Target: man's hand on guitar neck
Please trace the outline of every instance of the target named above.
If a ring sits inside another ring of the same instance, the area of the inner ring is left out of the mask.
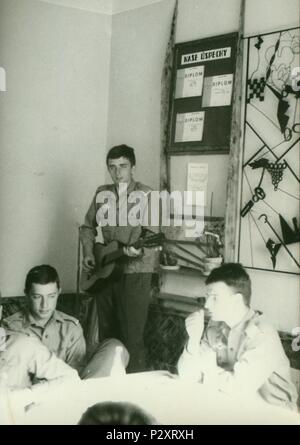
[[[95,256],[91,253],[89,254],[84,256],[83,261],[83,270],[87,272],[91,272],[94,270],[96,263]]]
[[[123,249],[124,254],[129,257],[137,257],[142,256],[143,252],[143,249],[141,248],[137,249],[132,246],[124,246]]]

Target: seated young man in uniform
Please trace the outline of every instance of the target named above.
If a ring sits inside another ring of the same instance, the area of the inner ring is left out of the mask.
[[[14,424],[16,414],[21,413],[33,404],[38,403],[42,400],[45,393],[52,390],[56,385],[75,384],[77,385],[80,380],[77,371],[66,364],[53,353],[37,339],[20,333],[12,332],[0,327],[0,424]],[[2,309],[0,300],[0,322],[1,324]],[[31,385],[35,381],[42,381],[42,384]]]
[[[205,307],[208,312],[210,319],[203,336],[204,326],[204,310],[199,311],[188,316],[186,320],[186,329],[189,337],[185,348],[178,362],[178,373],[182,377],[208,384],[226,392],[233,392],[253,394],[258,392],[267,402],[296,409],[297,393],[291,380],[289,362],[284,351],[277,331],[265,321],[264,317],[250,308],[251,286],[250,277],[240,264],[228,263],[212,271],[206,280],[207,290],[207,298]]]
[[[52,353],[38,340],[19,333],[11,332],[4,328],[0,327],[0,387],[12,389],[21,389],[30,387],[32,382],[32,377],[49,381],[60,379],[78,379],[78,372],[59,359]],[[2,316],[1,295],[0,297],[0,326]]]
[[[122,371],[124,372],[129,360],[128,352],[119,340],[112,339],[108,339],[102,342],[98,349],[88,363],[86,357],[86,343],[83,335],[83,331],[77,319],[62,312],[56,310],[57,300],[61,291],[59,279],[57,272],[54,268],[48,265],[41,265],[31,269],[27,275],[25,285],[25,294],[28,299],[28,309],[18,312],[2,321],[2,327],[10,331],[21,333],[37,339],[59,358],[79,372],[81,378],[102,377],[109,376],[117,360],[123,367]]]
[[[32,386],[32,379],[47,381],[66,381],[70,379],[80,380],[77,371],[66,364],[53,353],[37,339],[18,333],[6,331],[5,336],[1,336],[0,353],[0,387],[14,390],[28,388]]]

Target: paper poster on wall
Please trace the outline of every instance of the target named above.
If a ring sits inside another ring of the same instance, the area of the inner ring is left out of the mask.
[[[224,47],[222,48],[214,49],[197,52],[183,55],[181,59],[181,64],[184,65],[195,63],[204,62],[214,61],[222,59],[230,58],[231,56],[231,47]]]
[[[203,136],[203,131],[205,112],[203,111],[197,111],[199,112],[183,113],[177,113],[176,119],[175,142],[182,142],[201,141]]]
[[[193,191],[191,192],[199,191],[203,192],[203,206],[207,206],[207,193],[208,171],[208,163],[188,163],[187,170],[187,191]],[[191,205],[195,204],[195,194],[188,195],[187,205]]]
[[[203,84],[204,70],[204,66],[198,66],[196,67],[186,68],[177,70],[177,72],[175,98],[191,97],[198,96],[202,96]]]
[[[204,78],[204,88],[202,106],[204,107],[208,107],[229,106],[231,103],[232,92],[233,80],[233,74],[225,74]]]

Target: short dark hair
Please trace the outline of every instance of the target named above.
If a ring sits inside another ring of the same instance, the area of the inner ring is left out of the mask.
[[[132,167],[136,165],[136,160],[134,150],[133,148],[124,144],[121,145],[115,146],[111,148],[107,154],[106,159],[106,163],[108,167],[108,163],[109,159],[117,159],[121,157],[125,157],[126,158],[130,161]]]
[[[155,425],[155,419],[142,410],[140,407],[131,403],[117,402],[104,402],[102,403],[98,403],[88,408],[86,412],[82,416],[79,422],[79,425]]]
[[[33,283],[40,284],[56,283],[59,290],[60,286],[60,282],[58,274],[55,268],[49,265],[40,265],[32,268],[28,273],[26,277],[25,283],[25,287],[24,291],[27,295],[30,291]]]
[[[251,281],[249,275],[240,263],[225,263],[219,267],[212,270],[210,274],[207,278],[205,282],[207,285],[218,282],[223,282],[234,289],[237,292],[241,293],[243,296],[245,304],[248,306],[250,305],[251,293]]]

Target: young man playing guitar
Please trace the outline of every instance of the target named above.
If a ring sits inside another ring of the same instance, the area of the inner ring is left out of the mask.
[[[107,155],[106,162],[113,184],[102,185],[97,189],[85,218],[85,222],[80,231],[83,250],[83,270],[92,277],[98,267],[95,255],[95,243],[98,250],[104,249],[114,241],[118,242],[122,250],[123,260],[110,276],[98,282],[98,288],[95,294],[97,305],[99,332],[99,341],[112,337],[120,339],[128,350],[130,355],[129,372],[145,370],[145,354],[143,336],[150,301],[151,283],[152,275],[157,265],[157,253],[154,249],[137,247],[141,239],[143,224],[130,224],[130,217],[126,224],[120,224],[120,219],[128,216],[135,205],[130,198],[131,192],[138,192],[145,196],[147,202],[151,189],[147,186],[133,179],[136,161],[133,148],[123,145],[112,147]],[[116,220],[107,224],[99,224],[99,214],[106,215],[111,211],[116,211]],[[111,192],[113,199],[110,203],[102,199],[101,193]],[[96,243],[97,230],[102,239],[102,243]],[[115,209],[110,208],[115,205]]]

